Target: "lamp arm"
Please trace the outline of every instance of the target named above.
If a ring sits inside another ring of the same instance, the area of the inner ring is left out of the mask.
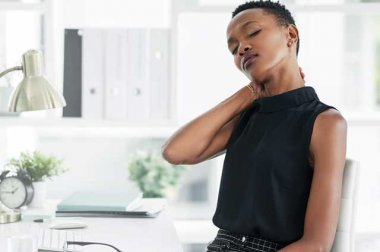
[[[18,70],[22,70],[23,69],[22,66],[18,66],[11,68],[3,71],[3,72],[0,73],[0,78],[7,74],[7,73]]]

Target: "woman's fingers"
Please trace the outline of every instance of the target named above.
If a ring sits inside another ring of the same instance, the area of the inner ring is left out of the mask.
[[[252,82],[248,84],[253,88],[253,89],[257,96],[257,98],[265,97],[266,96],[264,87],[261,85],[254,82]],[[305,79],[305,74],[302,69],[303,68],[299,67],[299,71],[302,78],[303,79]]]
[[[258,98],[262,97],[263,95],[263,90],[264,92],[263,86],[254,82],[251,82],[250,85],[253,86],[253,87]]]

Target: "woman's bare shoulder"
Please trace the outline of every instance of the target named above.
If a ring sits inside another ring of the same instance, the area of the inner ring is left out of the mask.
[[[329,108],[319,114],[316,119],[314,128],[315,127],[327,127],[331,128],[332,126],[339,127],[339,125],[346,124],[346,121],[341,112],[336,109],[332,108]]]
[[[318,147],[319,146],[323,145],[327,142],[338,141],[342,142],[346,141],[347,126],[347,121],[339,111],[333,108],[330,108],[320,113],[317,117],[314,124],[311,138],[310,147],[310,154],[309,159],[310,165],[314,167],[315,158],[314,154]]]

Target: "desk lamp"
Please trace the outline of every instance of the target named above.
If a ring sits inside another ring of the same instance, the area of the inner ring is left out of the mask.
[[[9,112],[18,112],[39,110],[43,110],[67,106],[64,98],[43,76],[43,61],[42,52],[35,50],[30,50],[22,55],[22,66],[17,66],[6,70],[0,73],[0,78],[10,72],[18,70],[22,70],[24,75],[23,79],[13,92],[10,99],[9,108]],[[5,223],[19,221],[21,217],[20,211],[16,209],[10,209],[4,206],[0,200],[0,223]]]
[[[65,98],[43,77],[43,65],[42,52],[35,50],[30,50],[23,54],[22,61],[22,66],[17,66],[6,70],[0,73],[0,78],[11,71],[22,70],[24,75],[23,79],[13,92],[11,96],[9,107],[9,112],[18,112],[27,111],[42,110],[62,107],[66,106]]]

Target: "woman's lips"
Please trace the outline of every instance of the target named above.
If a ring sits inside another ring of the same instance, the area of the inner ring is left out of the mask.
[[[248,57],[244,59],[243,64],[244,71],[245,69],[246,71],[249,66],[250,65],[256,60],[257,56],[258,55],[252,55],[248,56]]]

